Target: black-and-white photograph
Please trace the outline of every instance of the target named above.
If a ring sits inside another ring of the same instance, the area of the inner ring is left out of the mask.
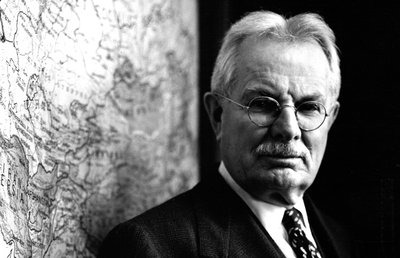
[[[400,74],[400,31],[399,6],[388,1],[373,1],[157,0],[0,0],[0,258],[49,258],[68,257],[99,258],[134,257],[143,258],[166,257],[367,258],[398,258],[400,253],[400,88],[397,81]]]

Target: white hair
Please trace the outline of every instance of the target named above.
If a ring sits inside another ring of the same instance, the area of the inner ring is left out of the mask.
[[[332,95],[336,100],[339,96],[341,80],[339,63],[340,63],[335,42],[335,35],[331,29],[318,14],[310,13],[299,14],[288,19],[278,14],[267,11],[259,11],[250,13],[234,24],[232,26],[225,36],[214,67],[211,83],[211,89],[225,94],[229,96],[236,81],[237,58],[239,51],[239,47],[244,40],[249,37],[268,38],[278,39],[287,42],[316,42],[322,49],[327,59],[330,66],[329,84]]]

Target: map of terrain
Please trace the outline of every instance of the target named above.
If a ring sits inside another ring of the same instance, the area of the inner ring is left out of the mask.
[[[193,186],[197,180],[197,62],[197,25],[195,0],[16,0],[0,0],[0,216],[0,257],[95,257],[102,239],[113,226]]]

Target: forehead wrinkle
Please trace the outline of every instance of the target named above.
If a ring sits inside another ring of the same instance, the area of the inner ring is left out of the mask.
[[[263,69],[252,69],[251,67],[247,67],[246,82],[246,84],[253,82],[256,82],[256,84],[267,85],[273,87],[279,86],[277,85],[280,84],[287,84],[290,78],[286,75],[281,74],[274,72],[268,67],[263,67]],[[281,86],[283,85],[278,85]]]
[[[318,78],[306,76],[296,76],[292,75],[290,76],[274,72],[254,70],[247,76],[244,91],[245,95],[252,93],[257,93],[265,95],[269,95],[276,98],[284,98],[281,96],[290,96],[295,100],[299,100],[303,99],[308,100],[325,100],[326,97],[322,86],[326,81],[321,78]]]

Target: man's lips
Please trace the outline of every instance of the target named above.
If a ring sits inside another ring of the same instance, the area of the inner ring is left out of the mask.
[[[266,154],[268,155],[264,155],[271,158],[282,159],[297,159],[295,158],[301,159],[302,157],[298,155],[278,155],[280,154],[276,155],[270,155]]]
[[[293,156],[271,155],[268,155],[264,156],[268,159],[268,163],[273,167],[284,167],[295,168],[301,165],[302,161],[302,157],[300,156]]]
[[[261,155],[263,156],[272,159],[282,160],[299,159],[303,159],[304,157],[302,155],[298,154],[283,154],[277,153],[279,154],[273,154],[268,153]]]

